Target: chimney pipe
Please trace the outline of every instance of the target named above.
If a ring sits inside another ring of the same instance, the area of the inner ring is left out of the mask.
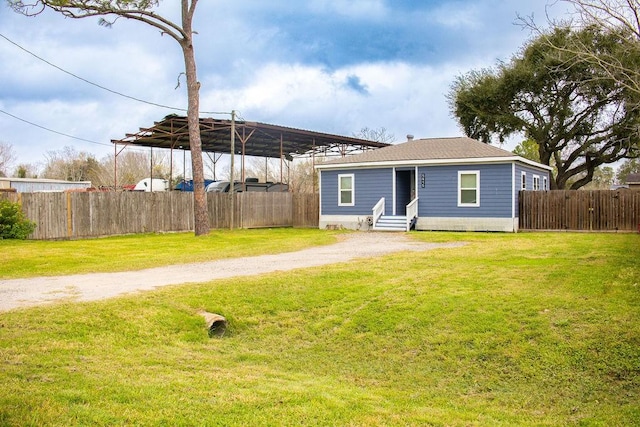
[[[414,135],[410,134],[409,134],[406,136],[407,140],[408,141],[412,141],[414,139]]]

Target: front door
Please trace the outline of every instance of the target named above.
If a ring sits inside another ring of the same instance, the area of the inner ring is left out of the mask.
[[[414,199],[416,194],[415,181],[415,169],[413,169],[396,170],[395,207],[395,211],[396,215],[406,215],[406,206]]]

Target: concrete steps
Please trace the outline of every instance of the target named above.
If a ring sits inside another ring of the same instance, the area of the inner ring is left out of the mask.
[[[406,216],[396,216],[382,215],[374,226],[374,230],[379,231],[398,231],[402,232],[406,231],[406,222],[407,220]]]

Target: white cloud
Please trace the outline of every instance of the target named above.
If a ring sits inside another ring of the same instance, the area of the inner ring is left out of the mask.
[[[455,123],[449,116],[445,95],[451,83],[451,76],[455,74],[455,67],[447,66],[436,68],[425,65],[414,65],[403,63],[375,63],[355,66],[332,71],[313,66],[277,64],[269,64],[256,70],[253,76],[245,85],[231,89],[202,92],[202,97],[205,105],[221,105],[224,110],[238,109],[247,119],[347,135],[356,134],[362,127],[377,128],[384,127],[401,140],[408,133],[414,133],[416,137],[443,136],[459,133]],[[361,84],[367,88],[367,95],[353,89],[344,84],[350,76],[357,76]]]
[[[311,0],[308,7],[314,12],[323,14],[344,16],[355,19],[379,19],[384,17],[388,13],[383,0]]]
[[[445,96],[454,77],[469,70],[490,66],[498,59],[507,60],[529,36],[513,24],[516,10],[524,15],[545,10],[540,0],[459,0],[443,2],[434,11],[429,2],[402,2],[404,6],[381,0],[313,0],[302,5],[282,1],[239,0],[235,2],[201,2],[196,17],[196,43],[199,78],[202,83],[201,104],[202,111],[240,111],[245,119],[351,136],[363,127],[385,128],[402,141],[408,132],[419,138],[461,134],[450,116]],[[121,98],[72,78],[39,61],[0,39],[0,108],[25,119],[58,131],[107,144],[98,146],[57,135],[0,114],[1,140],[13,144],[23,162],[42,161],[44,153],[71,145],[79,151],[91,151],[99,157],[114,152],[109,142],[152,124],[172,111]],[[111,30],[99,27],[96,19],[72,20],[50,13],[29,20],[6,9],[0,12],[0,31],[54,63],[81,76],[128,95],[163,104],[180,107],[186,105],[185,88],[174,89],[183,65],[178,43],[139,23],[119,20]],[[161,2],[161,12],[176,16],[180,9],[172,2]],[[346,19],[358,24],[348,28],[339,27]],[[364,32],[365,38],[338,37]],[[367,44],[368,33],[376,37],[376,43]],[[340,55],[321,56],[335,49]],[[336,24],[323,27],[319,22]]]
[[[455,31],[466,31],[478,29],[482,23],[481,18],[482,4],[474,4],[470,5],[461,1],[456,1],[442,4],[431,12],[430,17],[438,24],[444,27],[449,28]]]

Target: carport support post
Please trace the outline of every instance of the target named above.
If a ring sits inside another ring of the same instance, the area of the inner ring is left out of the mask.
[[[233,230],[234,228],[235,205],[234,194],[235,181],[234,178],[234,163],[235,141],[235,110],[231,110],[231,128],[230,151],[231,156],[230,165],[230,183],[229,194],[231,207],[230,210],[231,215],[230,220],[230,229]]]
[[[127,147],[126,143],[118,152],[117,148],[117,142],[113,140],[112,141],[114,144],[114,190],[117,190],[117,183],[118,185],[117,176],[117,158],[119,154],[127,148]]]
[[[117,191],[117,158],[118,154],[117,149],[117,145],[118,144],[114,143],[114,191]]]
[[[280,183],[284,182],[283,181],[283,155],[284,157],[283,148],[283,135],[281,132],[280,137]]]
[[[153,192],[153,146],[151,146],[150,149],[150,191]]]

